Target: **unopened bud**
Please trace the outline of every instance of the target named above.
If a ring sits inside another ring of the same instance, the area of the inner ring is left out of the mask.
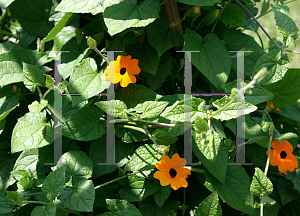
[[[97,47],[97,43],[93,38],[89,37],[88,38],[87,42],[88,40],[88,46],[92,49],[96,49]]]
[[[207,25],[210,25],[215,22],[215,21],[218,17],[220,13],[220,9],[216,9],[211,11],[206,15],[208,16],[204,17],[203,21],[205,21]]]
[[[264,67],[256,73],[253,79],[254,79],[256,83],[258,83],[262,81],[264,79],[268,72],[266,67]]]

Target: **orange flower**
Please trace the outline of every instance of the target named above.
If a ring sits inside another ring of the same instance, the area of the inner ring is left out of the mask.
[[[293,150],[293,146],[286,140],[282,143],[278,140],[276,140],[272,142],[272,148],[274,149],[270,149],[270,164],[273,166],[278,166],[279,173],[280,172],[286,174],[286,170],[287,171],[293,172],[295,168],[298,168],[298,161],[296,157],[292,154]],[[267,155],[268,155],[268,150],[266,151]]]
[[[119,82],[122,87],[127,87],[129,83],[135,83],[136,81],[136,77],[132,74],[139,74],[141,71],[138,65],[138,60],[136,59],[131,59],[131,55],[125,56],[123,56],[119,55],[116,60],[109,63],[109,67],[104,71],[106,75],[107,73],[106,80],[110,81],[115,84]]]
[[[156,168],[159,170],[154,173],[153,177],[160,180],[160,184],[163,186],[166,186],[170,184],[173,189],[177,190],[181,187],[185,187],[185,189],[188,185],[188,181],[187,183],[186,179],[190,174],[191,176],[191,171],[188,169],[183,167],[187,164],[185,159],[180,157],[178,153],[177,153],[173,155],[171,161],[167,155],[163,155],[158,163],[155,164]]]
[[[269,108],[271,110],[273,110],[275,108],[273,104],[274,103],[272,103]],[[281,110],[279,108],[275,109],[281,112]],[[265,102],[268,103],[270,101]]]

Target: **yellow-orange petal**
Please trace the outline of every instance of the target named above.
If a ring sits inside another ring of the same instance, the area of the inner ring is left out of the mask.
[[[129,85],[127,84],[133,83],[134,80],[136,83],[136,78],[134,76],[127,73],[126,72],[123,76],[122,74],[122,79],[121,79],[120,84],[122,87],[126,87]],[[135,78],[132,78],[133,77]]]
[[[280,153],[280,151],[278,155],[278,151],[271,149],[270,150],[270,164],[273,166],[277,166],[279,163]],[[268,149],[266,153],[268,156]],[[278,157],[279,155],[279,159]]]
[[[182,178],[178,177],[180,178],[175,178],[171,179],[171,183],[170,183],[172,188],[175,190],[177,190],[181,187],[185,187],[185,189],[188,185],[188,182],[184,179],[186,178]]]
[[[161,185],[164,186],[166,186],[170,184],[171,182],[171,178],[168,172],[162,171],[156,171],[153,176],[155,178],[159,180]]]
[[[138,59],[133,59],[129,61],[126,67],[128,72],[128,73],[133,74],[139,74],[141,71],[140,67],[138,65],[138,61],[139,63]]]
[[[123,56],[119,55],[117,58],[117,59],[119,63],[121,68],[124,67],[126,67],[128,63],[131,59],[131,55]]]
[[[183,168],[186,164],[186,163],[185,159],[180,157],[178,153],[175,153],[172,157],[172,167],[175,169],[179,169]]]
[[[272,148],[275,150],[277,150],[281,152],[282,150],[283,152],[283,144],[278,140],[274,140],[272,143]]]
[[[129,73],[128,74],[128,75],[130,79],[131,83],[136,83],[136,77],[133,75]]]
[[[288,154],[292,154],[293,152],[293,147],[286,139],[283,143],[283,150]]]
[[[190,175],[191,175],[191,171],[189,169],[185,168],[181,169],[176,169],[177,174],[176,177],[178,177],[187,178],[189,174]]]
[[[172,165],[170,159],[167,155],[162,155],[162,156],[159,162],[155,164],[156,168],[161,171],[169,172],[172,167]]]

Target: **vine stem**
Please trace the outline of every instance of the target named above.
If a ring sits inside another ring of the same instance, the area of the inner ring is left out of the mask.
[[[124,122],[128,122],[133,121],[146,123],[151,125],[147,125],[150,127],[183,127],[186,125],[182,124],[173,124],[161,123],[148,121],[140,119],[114,119],[116,120],[111,120],[110,123]]]
[[[258,19],[263,16],[267,14],[273,10],[274,9],[271,9],[269,10],[264,13],[259,15],[256,19]],[[290,1],[284,3],[287,4],[297,1],[295,0],[292,0]]]
[[[40,102],[42,98],[42,94],[40,89],[38,85],[37,86],[37,90],[40,98]]]
[[[209,120],[215,115],[222,111],[232,104],[235,100],[235,98],[234,98],[230,101],[224,106],[220,109],[214,112],[209,116],[208,115],[208,120]]]
[[[141,173],[141,171],[138,171],[131,173],[115,179],[100,185],[99,185],[95,187],[95,190],[99,188],[107,185],[120,180],[128,177],[129,176],[134,175],[138,173]]]
[[[21,203],[26,204],[36,204],[49,205],[53,205],[57,207],[55,208],[57,208],[70,213],[81,216],[85,216],[83,215],[78,213],[67,209],[61,207],[50,203],[39,201],[24,201]]]
[[[278,48],[282,50],[284,48],[282,47],[277,44],[276,43],[265,30],[258,21],[252,14],[242,3],[237,0],[234,0],[246,11],[259,26],[266,35],[274,45],[278,47]]]

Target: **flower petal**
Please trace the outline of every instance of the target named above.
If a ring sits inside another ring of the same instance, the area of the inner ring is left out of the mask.
[[[276,151],[277,150],[270,149],[270,163],[272,166],[276,166],[278,165],[280,160],[278,159],[282,159],[280,157],[280,152]],[[268,154],[268,149],[266,152],[267,156]]]
[[[119,55],[117,58],[117,60],[120,60],[118,61],[120,65],[120,68],[126,67],[128,63],[131,59],[132,56],[130,55],[125,56]]]
[[[138,65],[138,61],[139,63],[138,59],[133,59],[129,61],[126,66],[128,73],[133,74],[139,74],[141,71],[140,67]]]
[[[276,150],[280,152],[283,151],[283,144],[278,140],[274,140],[272,143],[272,147],[275,151]]]
[[[185,159],[180,157],[178,153],[175,153],[172,157],[172,168],[176,169],[177,172],[177,169],[182,169],[186,164],[186,163]]]
[[[132,83],[128,73],[125,73],[124,76],[123,74],[120,82],[120,85],[123,87],[127,87],[128,85],[128,84]]]
[[[136,77],[133,75],[129,73],[128,74],[128,75],[131,81],[131,83],[136,83]]]
[[[283,147],[284,151],[288,154],[292,154],[293,152],[293,147],[286,139],[283,143]]]
[[[164,171],[169,172],[172,167],[172,165],[170,159],[167,155],[163,155],[158,163],[155,164],[156,168],[161,171]]]
[[[187,178],[189,174],[190,175],[191,175],[191,171],[189,169],[185,168],[181,169],[177,169],[176,172],[177,170],[177,176],[175,177],[178,177]]]
[[[171,182],[171,178],[168,172],[162,171],[156,171],[153,176],[154,178],[159,179],[160,183],[162,186],[166,186],[170,184]]]
[[[181,187],[185,187],[185,188],[188,186],[188,182],[184,179],[186,178],[182,178],[178,177],[180,178],[175,178],[171,179],[171,187],[175,190],[177,190]]]

